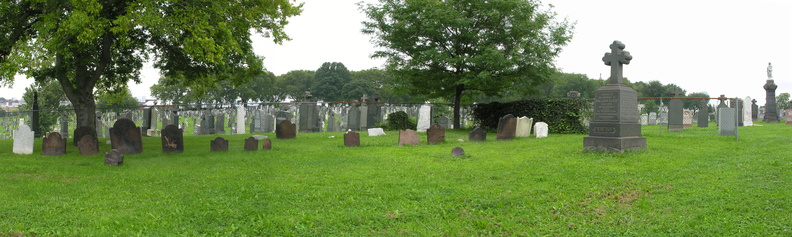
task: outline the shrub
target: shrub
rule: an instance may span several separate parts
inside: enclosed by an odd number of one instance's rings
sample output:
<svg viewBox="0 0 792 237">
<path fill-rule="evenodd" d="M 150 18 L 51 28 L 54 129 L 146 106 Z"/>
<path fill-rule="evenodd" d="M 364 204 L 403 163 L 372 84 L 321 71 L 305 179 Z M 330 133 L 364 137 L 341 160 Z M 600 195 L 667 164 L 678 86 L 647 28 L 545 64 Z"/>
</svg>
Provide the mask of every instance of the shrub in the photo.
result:
<svg viewBox="0 0 792 237">
<path fill-rule="evenodd" d="M 382 127 L 387 130 L 402 130 L 411 129 L 415 130 L 417 126 L 416 122 L 411 120 L 407 113 L 403 111 L 398 111 L 388 115 L 386 122 Z"/>
<path fill-rule="evenodd" d="M 581 123 L 585 118 L 590 116 L 590 103 L 584 100 L 576 99 L 533 99 L 504 103 L 500 103 L 496 102 L 476 105 L 473 110 L 473 117 L 483 129 L 496 130 L 499 118 L 507 114 L 511 114 L 517 117 L 526 116 L 534 118 L 534 122 L 547 122 L 550 132 L 559 133 L 572 133 L 585 134 L 589 130 Z"/>
</svg>

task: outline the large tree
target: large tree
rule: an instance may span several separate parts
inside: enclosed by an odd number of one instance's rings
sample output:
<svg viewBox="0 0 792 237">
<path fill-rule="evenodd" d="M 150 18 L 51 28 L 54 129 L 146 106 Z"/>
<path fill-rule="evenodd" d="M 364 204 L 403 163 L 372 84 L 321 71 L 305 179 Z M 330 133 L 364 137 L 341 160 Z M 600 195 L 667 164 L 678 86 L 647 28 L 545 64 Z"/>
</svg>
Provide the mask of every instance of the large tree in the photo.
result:
<svg viewBox="0 0 792 237">
<path fill-rule="evenodd" d="M 284 99 L 289 97 L 293 99 L 298 99 L 302 96 L 305 91 L 310 91 L 313 85 L 315 84 L 313 80 L 314 80 L 315 71 L 307 70 L 294 70 L 278 76 L 276 80 L 279 91 L 279 97 Z"/>
<path fill-rule="evenodd" d="M 460 107 L 464 91 L 478 91 L 488 95 L 499 95 L 508 88 L 531 88 L 546 82 L 555 71 L 553 60 L 561 51 L 561 47 L 571 39 L 571 24 L 566 21 L 557 21 L 555 12 L 545 10 L 537 0 L 445 0 L 381 0 L 376 4 L 366 4 L 360 6 L 370 20 L 364 22 L 363 32 L 372 35 L 374 44 L 384 49 L 373 54 L 375 58 L 386 58 L 386 67 L 400 80 L 406 80 L 414 92 L 432 97 L 454 99 L 454 128 L 460 128 Z"/>
<path fill-rule="evenodd" d="M 311 91 L 312 95 L 325 101 L 341 101 L 345 99 L 343 93 L 343 87 L 352 80 L 350 73 L 343 63 L 337 62 L 326 62 L 315 72 L 314 79 L 315 84 Z"/>
<path fill-rule="evenodd" d="M 253 53 L 250 36 L 255 32 L 271 37 L 277 44 L 288 38 L 283 30 L 288 18 L 300 14 L 302 5 L 295 6 L 288 0 L 209 1 L 205 0 L 186 1 L 172 0 L 86 0 L 60 1 L 14 0 L 0 4 L 0 81 L 10 82 L 17 73 L 23 73 L 37 81 L 57 80 L 77 113 L 77 126 L 94 127 L 96 104 L 93 90 L 98 87 L 110 88 L 125 85 L 130 81 L 140 82 L 139 73 L 144 61 L 153 59 L 156 67 L 166 74 L 183 73 L 188 84 L 215 84 L 219 81 L 250 77 L 250 73 L 259 73 L 262 69 L 262 60 Z"/>
</svg>

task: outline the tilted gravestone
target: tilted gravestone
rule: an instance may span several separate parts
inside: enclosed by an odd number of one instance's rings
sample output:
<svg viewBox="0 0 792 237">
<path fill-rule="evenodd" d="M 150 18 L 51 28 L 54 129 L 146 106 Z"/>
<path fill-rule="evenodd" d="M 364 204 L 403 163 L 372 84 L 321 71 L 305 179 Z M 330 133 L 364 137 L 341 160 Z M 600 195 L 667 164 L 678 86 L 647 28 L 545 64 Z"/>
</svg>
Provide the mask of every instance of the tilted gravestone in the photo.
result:
<svg viewBox="0 0 792 237">
<path fill-rule="evenodd" d="M 637 92 L 631 88 L 623 84 L 622 68 L 624 64 L 628 64 L 632 58 L 629 52 L 623 51 L 625 44 L 615 40 L 610 46 L 611 52 L 602 57 L 605 64 L 611 67 L 611 74 L 608 84 L 597 90 L 595 95 L 594 116 L 589 126 L 589 136 L 584 137 L 584 149 L 591 151 L 622 152 L 632 150 L 646 149 L 646 138 L 641 136 L 641 125 L 638 117 L 637 98 Z"/>
<path fill-rule="evenodd" d="M 674 98 L 670 100 L 669 104 L 668 121 L 668 131 L 683 131 L 684 127 L 683 103 L 679 97 L 681 93 L 678 88 L 675 88 L 674 92 Z"/>
<path fill-rule="evenodd" d="M 516 126 L 516 121 L 515 117 L 511 114 L 507 114 L 499 119 L 497 130 L 496 139 L 499 140 L 510 140 L 515 138 Z"/>
<path fill-rule="evenodd" d="M 98 138 L 96 132 L 97 131 L 92 128 L 85 126 L 81 126 L 77 128 L 76 128 L 73 134 L 74 134 L 73 141 L 73 145 L 76 146 L 78 145 L 78 141 L 85 135 L 90 135 L 93 137 Z"/>
<path fill-rule="evenodd" d="M 165 153 L 182 153 L 184 150 L 183 134 L 183 130 L 178 128 L 176 125 L 171 125 L 166 126 L 161 132 L 161 136 L 162 152 Z"/>
<path fill-rule="evenodd" d="M 524 117 L 519 117 L 516 122 L 515 137 L 529 137 L 531 133 L 531 129 L 533 125 L 533 118 L 529 118 L 526 116 L 522 116 Z"/>
<path fill-rule="evenodd" d="M 262 150 L 271 150 L 272 148 L 272 141 L 270 139 L 266 139 L 263 141 Z"/>
<path fill-rule="evenodd" d="M 97 138 L 96 138 L 90 134 L 89 134 L 82 136 L 78 142 L 78 148 L 80 155 L 87 156 L 95 155 L 99 153 L 98 148 L 98 142 Z"/>
<path fill-rule="evenodd" d="M 244 151 L 254 151 L 258 150 L 258 141 L 256 138 L 252 137 L 248 137 L 244 142 Z"/>
<path fill-rule="evenodd" d="M 119 166 L 123 165 L 124 155 L 123 153 L 116 149 L 113 149 L 105 153 L 105 157 L 104 164 L 106 165 L 115 166 Z"/>
<path fill-rule="evenodd" d="M 228 151 L 228 140 L 225 139 L 221 137 L 218 137 L 216 138 L 210 142 L 210 152 L 224 151 Z"/>
<path fill-rule="evenodd" d="M 350 131 L 344 134 L 344 145 L 347 147 L 355 147 L 360 146 L 360 134 L 353 131 Z"/>
<path fill-rule="evenodd" d="M 430 127 L 427 131 L 427 143 L 431 145 L 441 143 L 445 141 L 445 128 L 438 124 L 434 124 L 430 126 Z"/>
<path fill-rule="evenodd" d="M 66 143 L 67 143 L 66 139 L 61 137 L 60 133 L 55 132 L 51 132 L 46 134 L 42 141 L 42 155 L 58 156 L 65 155 L 66 151 Z"/>
<path fill-rule="evenodd" d="M 476 126 L 469 134 L 469 141 L 478 142 L 486 141 L 486 137 L 487 135 L 486 131 L 481 128 L 477 127 Z"/>
<path fill-rule="evenodd" d="M 276 138 L 281 139 L 292 139 L 296 138 L 296 125 L 292 124 L 291 121 L 287 120 L 283 120 L 277 125 L 275 133 L 276 133 Z"/>
<path fill-rule="evenodd" d="M 124 154 L 135 154 L 143 152 L 142 141 L 142 136 L 140 128 L 136 126 L 134 122 L 129 119 L 122 118 L 117 120 L 114 124 L 112 128 L 110 128 L 111 144 L 112 149 L 116 149 L 120 152 Z"/>
<path fill-rule="evenodd" d="M 32 154 L 34 147 L 34 134 L 28 125 L 22 124 L 14 132 L 13 149 L 13 153 L 18 154 Z"/>
<path fill-rule="evenodd" d="M 409 145 L 419 145 L 420 141 L 420 136 L 414 131 L 410 129 L 406 129 L 408 130 L 403 130 L 399 131 L 399 135 L 398 146 Z"/>
<path fill-rule="evenodd" d="M 459 147 L 454 147 L 451 152 L 451 155 L 455 157 L 459 157 L 464 156 L 465 153 L 463 148 Z"/>
</svg>

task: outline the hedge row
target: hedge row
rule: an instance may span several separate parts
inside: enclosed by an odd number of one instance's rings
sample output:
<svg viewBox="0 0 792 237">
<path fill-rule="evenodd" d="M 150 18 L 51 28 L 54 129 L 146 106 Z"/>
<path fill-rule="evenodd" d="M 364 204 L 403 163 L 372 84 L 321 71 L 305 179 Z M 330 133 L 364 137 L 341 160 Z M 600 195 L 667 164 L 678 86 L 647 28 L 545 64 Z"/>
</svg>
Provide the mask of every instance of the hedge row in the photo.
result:
<svg viewBox="0 0 792 237">
<path fill-rule="evenodd" d="M 590 103 L 584 100 L 578 99 L 532 99 L 505 103 L 500 103 L 496 102 L 492 103 L 475 105 L 473 109 L 472 114 L 477 123 L 484 129 L 492 131 L 496 130 L 500 117 L 509 114 L 519 117 L 525 116 L 534 118 L 534 122 L 544 122 L 548 124 L 550 133 L 573 133 L 588 134 L 588 129 L 583 123 L 584 118 L 590 118 Z"/>
</svg>

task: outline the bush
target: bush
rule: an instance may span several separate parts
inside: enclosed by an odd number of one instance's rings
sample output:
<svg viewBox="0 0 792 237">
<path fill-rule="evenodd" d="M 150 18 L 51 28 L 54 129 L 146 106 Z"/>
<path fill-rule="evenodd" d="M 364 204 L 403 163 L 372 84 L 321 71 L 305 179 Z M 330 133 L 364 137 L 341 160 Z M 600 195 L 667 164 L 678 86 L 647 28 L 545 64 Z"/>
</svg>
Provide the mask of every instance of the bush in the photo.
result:
<svg viewBox="0 0 792 237">
<path fill-rule="evenodd" d="M 500 118 L 507 114 L 511 114 L 517 117 L 525 116 L 534 118 L 534 122 L 545 122 L 549 125 L 549 130 L 554 133 L 574 133 L 585 134 L 589 131 L 582 123 L 583 119 L 590 116 L 590 103 L 584 100 L 578 99 L 534 99 L 503 103 L 496 102 L 492 103 L 476 105 L 473 110 L 473 117 L 482 128 L 490 130 L 496 129 Z"/>
<path fill-rule="evenodd" d="M 411 120 L 407 113 L 403 111 L 399 111 L 389 114 L 385 124 L 381 127 L 386 130 L 402 130 L 411 129 L 415 130 L 417 126 L 416 122 Z"/>
</svg>

